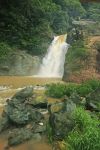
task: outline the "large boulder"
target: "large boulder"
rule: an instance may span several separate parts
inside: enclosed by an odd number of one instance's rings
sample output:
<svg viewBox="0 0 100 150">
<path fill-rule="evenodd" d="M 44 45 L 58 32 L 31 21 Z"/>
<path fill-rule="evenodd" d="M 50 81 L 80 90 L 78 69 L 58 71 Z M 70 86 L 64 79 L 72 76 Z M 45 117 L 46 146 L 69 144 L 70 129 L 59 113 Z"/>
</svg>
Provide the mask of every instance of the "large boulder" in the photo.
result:
<svg viewBox="0 0 100 150">
<path fill-rule="evenodd" d="M 64 106 L 63 110 L 67 112 L 67 113 L 71 113 L 72 111 L 76 109 L 76 105 L 72 100 L 68 99 L 66 99 L 68 100 L 64 102 Z"/>
<path fill-rule="evenodd" d="M 16 124 L 23 125 L 21 124 L 26 124 L 31 121 L 37 122 L 41 120 L 41 118 L 43 118 L 42 114 L 38 111 L 35 109 L 34 108 L 32 105 L 28 104 L 28 100 L 32 97 L 33 93 L 33 88 L 31 87 L 27 87 L 18 92 L 13 96 L 11 100 L 10 99 L 5 107 L 5 110 L 4 110 L 7 115 L 8 116 L 10 121 Z"/>
<path fill-rule="evenodd" d="M 68 133 L 73 129 L 74 125 L 74 120 L 72 119 L 72 115 L 70 113 L 66 112 L 58 112 L 60 113 L 55 113 L 50 115 L 49 122 L 52 129 L 52 132 L 54 139 L 61 140 L 66 136 L 67 136 Z"/>
<path fill-rule="evenodd" d="M 51 111 L 50 113 L 49 122 L 52 129 L 52 133 L 54 138 L 55 140 L 55 138 L 60 140 L 61 138 L 61 140 L 66 136 L 67 136 L 68 133 L 73 129 L 74 125 L 74 121 L 72 116 L 72 112 L 76 109 L 76 104 L 72 101 L 69 99 L 65 100 L 67 101 L 63 101 L 65 102 L 61 104 L 64 104 L 62 105 L 62 109 L 58 112 Z"/>
<path fill-rule="evenodd" d="M 25 102 L 26 98 L 27 98 L 31 97 L 33 94 L 33 87 L 27 87 L 23 89 L 15 94 L 12 98 L 13 102 L 14 100 L 13 99 L 19 100 L 17 99 L 23 100 L 21 101 L 22 103 L 24 99 Z"/>
<path fill-rule="evenodd" d="M 24 104 L 25 103 L 21 104 L 16 107 L 15 107 L 11 105 L 7 105 L 5 111 L 11 122 L 12 122 L 18 125 L 19 123 L 19 125 L 26 124 L 29 122 L 33 121 L 36 122 L 40 121 L 43 117 L 43 116 L 40 112 L 35 109 L 32 108 L 34 107 Z"/>
</svg>

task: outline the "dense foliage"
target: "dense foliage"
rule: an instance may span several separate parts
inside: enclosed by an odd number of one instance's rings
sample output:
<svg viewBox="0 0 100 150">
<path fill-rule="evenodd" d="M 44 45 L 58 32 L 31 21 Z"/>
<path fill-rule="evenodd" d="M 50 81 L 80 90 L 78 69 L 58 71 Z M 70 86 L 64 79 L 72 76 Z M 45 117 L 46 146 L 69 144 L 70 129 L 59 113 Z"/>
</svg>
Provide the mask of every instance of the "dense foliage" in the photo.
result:
<svg viewBox="0 0 100 150">
<path fill-rule="evenodd" d="M 77 108 L 73 114 L 75 122 L 75 127 L 72 132 L 71 131 L 65 141 L 66 145 L 66 150 L 92 150 L 90 149 L 95 150 L 99 150 L 100 148 L 100 130 L 98 126 L 100 123 L 100 121 L 95 117 L 91 117 L 91 115 L 83 109 L 81 108 Z"/>
<path fill-rule="evenodd" d="M 96 4 L 88 4 L 88 8 L 85 4 L 81 4 L 79 0 L 50 0 L 1 0 L 0 3 L 0 40 L 1 42 L 5 42 L 11 46 L 14 46 L 18 48 L 26 50 L 30 53 L 34 55 L 39 55 L 43 54 L 46 50 L 54 34 L 61 34 L 65 33 L 71 28 L 73 19 L 83 18 L 86 17 L 94 20 L 98 20 L 100 16 L 98 12 L 99 12 L 99 10 L 100 6 Z"/>
<path fill-rule="evenodd" d="M 78 94 L 83 97 L 87 95 L 98 88 L 100 88 L 100 81 L 98 80 L 92 79 L 94 80 L 90 80 L 85 82 L 81 84 L 75 84 L 71 83 L 63 84 L 57 83 L 59 84 L 53 84 L 47 85 L 47 89 L 46 93 L 47 95 L 52 97 L 59 98 L 63 97 L 64 95 L 71 96 L 72 94 L 72 93 L 76 92 Z"/>
<path fill-rule="evenodd" d="M 66 60 L 65 64 L 66 68 L 65 70 L 67 71 L 66 74 L 68 75 L 75 71 L 80 71 L 82 67 L 82 69 L 83 69 L 89 59 L 90 54 L 87 48 L 84 46 L 85 44 L 83 40 L 78 40 L 74 42 L 73 43 L 70 47 L 66 56 Z"/>
</svg>

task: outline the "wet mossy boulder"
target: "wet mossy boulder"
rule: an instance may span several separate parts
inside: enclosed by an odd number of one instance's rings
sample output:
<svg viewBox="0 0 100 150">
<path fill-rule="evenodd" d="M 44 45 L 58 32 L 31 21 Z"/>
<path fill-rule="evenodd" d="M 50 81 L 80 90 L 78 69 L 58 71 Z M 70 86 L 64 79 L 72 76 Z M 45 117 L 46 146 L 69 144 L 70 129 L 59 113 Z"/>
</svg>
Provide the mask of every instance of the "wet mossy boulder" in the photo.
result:
<svg viewBox="0 0 100 150">
<path fill-rule="evenodd" d="M 62 102 L 58 102 L 51 105 L 48 105 L 48 111 L 51 113 L 56 113 L 62 111 L 64 107 L 64 103 Z"/>
<path fill-rule="evenodd" d="M 35 95 L 33 99 L 32 97 L 29 101 L 29 105 L 30 103 L 33 107 L 38 108 L 46 108 L 47 110 L 47 100 L 45 95 Z"/>
<path fill-rule="evenodd" d="M 52 129 L 52 134 L 54 139 L 59 140 L 63 140 L 61 139 L 65 138 L 66 135 L 73 129 L 74 125 L 74 121 L 71 114 L 67 112 L 61 112 L 57 113 L 54 113 L 50 115 L 49 120 L 50 125 Z"/>
<path fill-rule="evenodd" d="M 31 97 L 33 94 L 33 87 L 27 87 L 23 89 L 15 94 L 12 98 L 12 99 L 16 98 L 18 100 L 19 98 L 22 103 L 24 99 L 25 102 L 26 98 L 27 98 Z"/>
<path fill-rule="evenodd" d="M 31 131 L 31 130 L 23 128 L 20 129 L 20 128 L 16 129 L 13 129 L 11 133 L 8 138 L 8 145 L 11 146 L 17 145 L 23 142 L 24 141 L 28 140 L 33 137 L 31 136 L 33 135 Z"/>
<path fill-rule="evenodd" d="M 64 102 L 63 112 L 64 111 L 68 112 L 66 113 L 71 113 L 72 111 L 76 109 L 76 105 L 72 100 L 68 99 L 65 101 Z"/>
<path fill-rule="evenodd" d="M 13 129 L 8 138 L 8 146 L 15 146 L 26 141 L 30 139 L 35 139 L 33 140 L 37 141 L 41 140 L 41 135 L 38 133 L 33 133 L 30 129 L 24 128 L 17 128 L 19 129 L 15 128 L 17 129 Z"/>
<path fill-rule="evenodd" d="M 52 111 L 50 112 L 49 123 L 52 129 L 52 134 L 54 139 L 61 140 L 73 129 L 74 125 L 74 120 L 72 116 L 72 112 L 76 109 L 76 104 L 71 101 L 70 99 L 66 99 L 68 100 L 64 101 L 62 109 L 58 112 L 54 112 Z"/>
<path fill-rule="evenodd" d="M 36 109 L 35 110 L 33 106 L 28 103 L 29 99 L 33 96 L 33 88 L 31 87 L 27 87 L 23 89 L 15 94 L 11 99 L 11 100 L 8 101 L 6 107 L 5 105 L 5 110 L 4 110 L 7 115 L 8 116 L 10 121 L 18 125 L 21 125 L 29 123 L 30 121 L 37 122 L 41 120 L 41 118 L 43 118 L 42 114 L 38 111 Z"/>
<path fill-rule="evenodd" d="M 43 117 L 43 115 L 38 111 L 31 106 L 29 105 L 27 105 L 23 103 L 23 104 L 18 105 L 17 107 L 9 105 L 10 104 L 7 105 L 5 111 L 11 122 L 16 123 L 14 124 L 22 125 L 26 124 L 31 121 L 36 122 L 40 121 Z"/>
</svg>

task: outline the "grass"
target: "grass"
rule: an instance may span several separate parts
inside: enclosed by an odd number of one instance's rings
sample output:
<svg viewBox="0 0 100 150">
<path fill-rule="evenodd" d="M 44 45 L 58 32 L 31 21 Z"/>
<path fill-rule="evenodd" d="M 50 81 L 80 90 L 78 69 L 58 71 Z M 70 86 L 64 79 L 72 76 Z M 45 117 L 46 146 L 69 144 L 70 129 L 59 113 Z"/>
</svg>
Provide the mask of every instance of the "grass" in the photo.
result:
<svg viewBox="0 0 100 150">
<path fill-rule="evenodd" d="M 100 148 L 100 130 L 99 126 L 100 122 L 97 118 L 92 118 L 89 113 L 85 111 L 85 110 L 81 108 L 77 108 L 73 114 L 73 115 L 75 122 L 75 128 L 69 133 L 68 137 L 66 137 L 65 141 L 64 141 L 66 145 L 66 150 L 99 150 Z"/>
<path fill-rule="evenodd" d="M 71 84 L 73 83 L 65 84 L 58 83 L 56 84 L 51 84 L 47 85 L 46 95 L 51 96 L 49 97 L 60 98 L 64 96 L 64 95 L 71 96 L 72 93 L 75 92 L 80 96 L 84 97 L 95 90 L 96 90 L 96 88 L 100 87 L 100 80 L 97 80 L 94 79 L 86 81 L 84 83 L 78 84 Z"/>
</svg>

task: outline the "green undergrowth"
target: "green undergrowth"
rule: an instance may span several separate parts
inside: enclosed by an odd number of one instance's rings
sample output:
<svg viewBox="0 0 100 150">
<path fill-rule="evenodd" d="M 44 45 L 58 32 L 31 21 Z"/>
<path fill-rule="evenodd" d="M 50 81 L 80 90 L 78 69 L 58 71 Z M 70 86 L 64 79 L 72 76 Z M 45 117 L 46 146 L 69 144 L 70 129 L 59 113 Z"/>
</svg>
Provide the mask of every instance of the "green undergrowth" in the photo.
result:
<svg viewBox="0 0 100 150">
<path fill-rule="evenodd" d="M 63 84 L 59 83 L 55 84 L 55 83 L 47 85 L 46 95 L 52 97 L 56 98 L 60 98 L 64 96 L 65 95 L 69 96 L 74 92 L 75 92 L 81 96 L 85 97 L 87 95 L 98 88 L 100 88 L 100 80 L 92 79 L 94 80 L 89 80 L 84 82 L 84 83 L 79 84 L 71 83 Z"/>
<path fill-rule="evenodd" d="M 78 40 L 76 41 L 72 44 L 68 50 L 68 52 L 66 56 L 65 64 L 66 72 L 67 74 L 71 74 L 73 72 L 79 71 L 86 66 L 87 62 L 89 58 L 90 54 L 88 50 L 85 45 L 85 42 L 82 40 Z"/>
<path fill-rule="evenodd" d="M 100 130 L 99 126 L 100 122 L 97 118 L 90 115 L 89 112 L 88 112 L 82 108 L 77 108 L 73 114 L 73 117 L 75 122 L 75 126 L 74 128 L 69 134 L 64 141 L 66 146 L 66 150 L 99 150 L 100 148 Z"/>
</svg>

